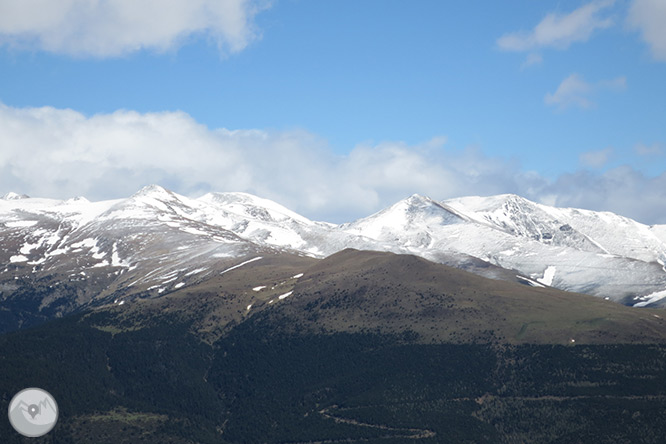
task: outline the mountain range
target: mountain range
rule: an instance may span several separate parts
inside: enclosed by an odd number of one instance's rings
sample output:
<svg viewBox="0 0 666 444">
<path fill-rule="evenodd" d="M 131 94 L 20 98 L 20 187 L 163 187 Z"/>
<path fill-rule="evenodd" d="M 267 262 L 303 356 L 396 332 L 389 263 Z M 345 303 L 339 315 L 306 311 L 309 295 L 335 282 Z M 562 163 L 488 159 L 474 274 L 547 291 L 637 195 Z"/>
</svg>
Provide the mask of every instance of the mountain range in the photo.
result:
<svg viewBox="0 0 666 444">
<path fill-rule="evenodd" d="M 248 262 L 282 254 L 320 259 L 348 248 L 414 255 L 491 278 L 594 295 L 627 305 L 660 307 L 666 305 L 666 225 L 648 226 L 612 213 L 541 205 L 515 195 L 458 198 L 439 202 L 416 194 L 368 217 L 341 225 L 312 221 L 272 201 L 244 193 L 209 193 L 195 200 L 152 184 L 126 199 L 92 202 L 80 197 L 62 201 L 9 193 L 0 200 L 0 264 L 0 297 L 4 301 L 0 316 L 0 325 L 9 330 L 88 307 L 125 303 L 136 297 L 157 297 L 204 281 Z"/>
</svg>

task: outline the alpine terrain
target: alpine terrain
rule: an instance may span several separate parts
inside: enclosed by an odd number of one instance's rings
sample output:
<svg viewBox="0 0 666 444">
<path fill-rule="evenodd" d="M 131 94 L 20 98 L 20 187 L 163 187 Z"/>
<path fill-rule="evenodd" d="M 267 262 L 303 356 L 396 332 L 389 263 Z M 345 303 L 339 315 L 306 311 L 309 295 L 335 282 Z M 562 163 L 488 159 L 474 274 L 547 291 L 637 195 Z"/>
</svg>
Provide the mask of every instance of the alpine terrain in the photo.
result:
<svg viewBox="0 0 666 444">
<path fill-rule="evenodd" d="M 271 256 L 288 254 L 300 257 L 323 258 L 347 248 L 411 254 L 487 277 L 593 295 L 634 306 L 665 306 L 666 300 L 666 226 L 647 226 L 616 214 L 543 206 L 514 195 L 460 198 L 441 202 L 415 195 L 364 219 L 340 225 L 311 221 L 273 202 L 244 193 L 210 193 L 194 200 L 153 185 L 126 199 L 97 202 L 76 198 L 64 201 L 36 198 L 10 193 L 0 200 L 0 296 L 4 302 L 0 315 L 1 330 L 8 331 L 88 307 L 125 303 L 137 297 L 157 297 L 204 281 L 236 267 Z"/>
</svg>

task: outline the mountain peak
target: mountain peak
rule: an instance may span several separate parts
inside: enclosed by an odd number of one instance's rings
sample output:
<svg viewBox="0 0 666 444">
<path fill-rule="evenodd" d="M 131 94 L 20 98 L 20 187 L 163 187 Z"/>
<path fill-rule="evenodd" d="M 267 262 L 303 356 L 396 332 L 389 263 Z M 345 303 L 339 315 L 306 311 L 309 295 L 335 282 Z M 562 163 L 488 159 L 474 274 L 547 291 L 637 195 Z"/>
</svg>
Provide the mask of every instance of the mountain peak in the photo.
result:
<svg viewBox="0 0 666 444">
<path fill-rule="evenodd" d="M 1 198 L 4 200 L 16 200 L 25 199 L 29 198 L 29 196 L 25 194 L 20 194 L 13 192 L 8 192 Z"/>
<path fill-rule="evenodd" d="M 499 198 L 504 200 L 505 205 L 511 204 L 516 205 L 536 205 L 535 202 L 518 195 L 514 194 L 502 194 L 502 195 L 495 196 Z"/>
<path fill-rule="evenodd" d="M 172 197 L 173 193 L 159 185 L 155 184 L 152 184 L 145 186 L 133 195 L 130 197 L 142 197 L 144 196 L 157 198 L 160 197 Z"/>
<path fill-rule="evenodd" d="M 308 225 L 312 223 L 309 219 L 269 199 L 262 198 L 245 192 L 212 192 L 204 195 L 197 199 L 198 201 L 214 205 L 225 210 L 252 217 L 259 217 L 268 220 L 280 221 L 287 219 L 291 219 Z"/>
<path fill-rule="evenodd" d="M 65 203 L 90 203 L 90 201 L 86 198 L 82 196 L 78 196 L 66 200 Z"/>
<path fill-rule="evenodd" d="M 145 186 L 142 188 L 128 199 L 129 202 L 138 203 L 142 205 L 147 204 L 151 206 L 155 205 L 162 206 L 158 203 L 175 203 L 182 204 L 189 201 L 189 199 L 163 187 L 159 185 L 153 184 Z"/>
<path fill-rule="evenodd" d="M 469 196 L 451 199 L 445 202 L 450 203 L 458 203 L 462 204 L 469 209 L 473 209 L 475 211 L 492 211 L 503 207 L 528 204 L 535 204 L 527 199 L 515 194 L 498 194 L 500 195 L 484 196 Z"/>
<path fill-rule="evenodd" d="M 388 243 L 396 241 L 404 246 L 426 248 L 431 242 L 430 232 L 432 228 L 461 222 L 460 216 L 428 197 L 414 194 L 375 214 L 348 224 L 343 225 L 344 229 L 377 241 Z"/>
<path fill-rule="evenodd" d="M 419 194 L 414 194 L 404 200 L 406 202 L 411 205 L 418 205 L 429 204 L 434 202 L 431 198 L 427 196 L 423 196 Z"/>
</svg>

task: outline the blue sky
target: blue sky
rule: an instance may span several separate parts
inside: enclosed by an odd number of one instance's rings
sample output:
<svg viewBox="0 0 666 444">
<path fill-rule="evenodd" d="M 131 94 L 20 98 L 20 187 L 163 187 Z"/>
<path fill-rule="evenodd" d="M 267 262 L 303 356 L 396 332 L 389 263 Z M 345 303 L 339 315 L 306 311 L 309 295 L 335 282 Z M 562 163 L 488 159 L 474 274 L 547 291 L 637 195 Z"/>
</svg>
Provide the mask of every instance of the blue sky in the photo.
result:
<svg viewBox="0 0 666 444">
<path fill-rule="evenodd" d="M 0 0 L 0 192 L 14 190 L 37 196 L 64 198 L 82 194 L 92 200 L 126 196 L 152 181 L 193 197 L 208 191 L 247 191 L 276 200 L 310 217 L 338 221 L 366 215 L 411 194 L 422 193 L 437 199 L 473 194 L 516 193 L 543 203 L 614 211 L 648 223 L 666 223 L 666 3 L 661 0 L 536 1 L 309 1 L 173 0 L 168 9 L 158 0 L 92 2 L 88 0 Z"/>
</svg>

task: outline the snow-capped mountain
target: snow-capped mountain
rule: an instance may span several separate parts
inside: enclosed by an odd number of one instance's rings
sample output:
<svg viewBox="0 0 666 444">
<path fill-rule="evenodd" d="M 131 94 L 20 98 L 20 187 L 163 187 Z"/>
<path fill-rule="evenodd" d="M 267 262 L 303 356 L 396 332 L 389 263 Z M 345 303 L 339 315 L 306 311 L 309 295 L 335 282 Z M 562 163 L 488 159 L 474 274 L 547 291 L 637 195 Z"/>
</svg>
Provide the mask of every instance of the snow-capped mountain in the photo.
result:
<svg viewBox="0 0 666 444">
<path fill-rule="evenodd" d="M 36 310 L 46 317 L 59 316 L 81 307 L 125 302 L 135 297 L 154 297 L 202 282 L 246 261 L 269 255 L 291 254 L 322 257 L 351 245 L 377 249 L 374 241 L 342 232 L 333 232 L 331 224 L 311 221 L 273 202 L 243 193 L 219 193 L 206 195 L 198 199 L 190 199 L 153 185 L 144 188 L 129 198 L 102 202 L 90 202 L 81 197 L 64 201 L 33 198 L 14 198 L 14 193 L 0 201 L 0 286 L 0 296 L 7 310 L 0 312 L 0 322 L 22 325 L 21 313 L 25 311 L 29 319 Z"/>
<path fill-rule="evenodd" d="M 229 230 L 199 221 L 202 209 L 190 200 L 152 185 L 143 189 L 128 199 L 91 203 L 84 199 L 61 201 L 30 198 L 0 201 L 0 230 L 2 237 L 0 261 L 6 265 L 0 269 L 0 291 L 13 316 L 23 309 L 30 311 L 37 309 L 48 317 L 61 315 L 85 305 L 101 305 L 115 301 L 120 304 L 126 296 L 138 294 L 145 296 L 157 295 L 200 281 L 238 262 L 239 257 L 275 253 L 272 249 L 241 238 Z"/>
<path fill-rule="evenodd" d="M 362 220 L 340 225 L 312 221 L 272 201 L 243 193 L 210 193 L 194 200 L 153 185 L 146 187 L 127 199 L 91 203 L 82 197 L 64 201 L 34 198 L 11 193 L 0 199 L 0 263 L 0 298 L 6 300 L 30 294 L 41 311 L 46 307 L 56 316 L 80 306 L 119 302 L 130 295 L 150 297 L 189 286 L 253 258 L 287 253 L 321 258 L 347 248 L 410 253 L 437 262 L 453 265 L 490 277 L 519 280 L 532 285 L 545 285 L 604 297 L 632 305 L 662 305 L 666 299 L 666 226 L 646 226 L 616 214 L 545 206 L 514 195 L 458 198 L 441 202 L 415 195 Z"/>
<path fill-rule="evenodd" d="M 452 253 L 465 253 L 501 267 L 514 270 L 530 284 L 552 286 L 566 290 L 591 294 L 631 304 L 646 305 L 657 301 L 666 296 L 666 244 L 663 237 L 663 226 L 650 227 L 611 213 L 574 209 L 562 209 L 534 203 L 515 195 L 505 195 L 486 197 L 468 197 L 436 202 L 428 198 L 415 195 L 371 216 L 340 227 L 344 231 L 369 237 L 378 241 L 407 248 L 412 253 L 437 262 L 437 255 Z"/>
</svg>

